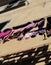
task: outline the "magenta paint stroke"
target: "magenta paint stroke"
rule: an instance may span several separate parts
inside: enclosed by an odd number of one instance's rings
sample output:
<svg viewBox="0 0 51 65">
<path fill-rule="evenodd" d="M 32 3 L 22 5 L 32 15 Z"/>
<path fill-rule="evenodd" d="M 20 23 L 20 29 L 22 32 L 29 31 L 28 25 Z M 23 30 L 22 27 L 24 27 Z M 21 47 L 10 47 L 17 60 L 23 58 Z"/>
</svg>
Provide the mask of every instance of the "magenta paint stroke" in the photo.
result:
<svg viewBox="0 0 51 65">
<path fill-rule="evenodd" d="M 27 28 L 27 29 L 30 28 L 34 28 L 42 24 L 45 20 L 44 21 L 43 19 L 35 23 L 33 22 L 30 24 L 24 27 L 24 29 Z"/>
<path fill-rule="evenodd" d="M 35 23 L 33 21 L 32 23 L 22 28 L 17 29 L 15 30 L 11 29 L 5 32 L 1 32 L 0 35 L 0 39 L 6 37 L 4 36 L 9 36 L 7 37 L 12 36 L 13 36 L 14 33 L 17 33 L 21 32 L 25 29 L 34 28 L 41 24 L 44 20 L 41 20 Z M 38 32 L 34 32 L 34 36 L 35 34 L 36 33 Z M 11 32 L 12 34 L 10 34 Z M 39 30 L 39 32 L 40 32 L 40 31 Z M 29 33 L 28 32 L 28 34 L 29 34 Z M 13 32 L 13 33 L 12 33 L 12 32 Z"/>
<path fill-rule="evenodd" d="M 0 38 L 2 38 L 10 34 L 11 32 L 11 30 L 9 30 L 5 32 L 1 32 L 0 34 Z"/>
</svg>

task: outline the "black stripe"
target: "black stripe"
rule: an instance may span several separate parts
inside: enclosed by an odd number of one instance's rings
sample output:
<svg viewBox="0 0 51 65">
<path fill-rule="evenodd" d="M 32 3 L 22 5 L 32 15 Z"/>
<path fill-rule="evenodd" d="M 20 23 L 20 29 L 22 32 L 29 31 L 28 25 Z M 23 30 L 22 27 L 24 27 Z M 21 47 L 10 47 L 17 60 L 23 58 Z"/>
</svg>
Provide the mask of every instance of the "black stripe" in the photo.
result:
<svg viewBox="0 0 51 65">
<path fill-rule="evenodd" d="M 4 27 L 5 26 L 10 22 L 10 21 L 11 20 L 7 21 L 6 21 L 2 23 L 0 23 L 0 32 Z"/>
</svg>

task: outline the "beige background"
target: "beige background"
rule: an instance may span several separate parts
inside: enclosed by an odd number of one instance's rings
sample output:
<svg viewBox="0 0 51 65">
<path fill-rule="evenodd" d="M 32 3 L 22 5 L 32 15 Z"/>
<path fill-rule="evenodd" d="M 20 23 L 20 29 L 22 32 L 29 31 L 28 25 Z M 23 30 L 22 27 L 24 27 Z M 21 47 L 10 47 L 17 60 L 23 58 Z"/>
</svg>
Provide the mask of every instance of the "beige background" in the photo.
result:
<svg viewBox="0 0 51 65">
<path fill-rule="evenodd" d="M 4 28 L 16 26 L 24 23 L 30 21 L 32 22 L 34 20 L 39 19 L 43 17 L 45 17 L 45 18 L 49 16 L 51 16 L 51 0 L 30 0 L 30 4 L 25 6 L 11 11 L 1 14 L 0 15 L 0 22 L 5 22 L 3 21 L 11 20 L 11 22 Z M 3 56 L 14 53 L 19 52 L 25 50 L 26 50 L 37 47 L 41 46 L 45 44 L 45 45 L 48 44 L 49 44 L 49 49 L 51 52 L 51 37 L 47 38 L 47 40 L 43 40 L 43 36 L 41 36 L 37 35 L 37 37 L 32 39 L 31 38 L 27 40 L 17 41 L 16 39 L 10 40 L 11 41 L 4 43 L 6 44 L 0 44 L 0 57 Z M 44 65 L 44 63 L 40 64 L 38 65 Z"/>
</svg>

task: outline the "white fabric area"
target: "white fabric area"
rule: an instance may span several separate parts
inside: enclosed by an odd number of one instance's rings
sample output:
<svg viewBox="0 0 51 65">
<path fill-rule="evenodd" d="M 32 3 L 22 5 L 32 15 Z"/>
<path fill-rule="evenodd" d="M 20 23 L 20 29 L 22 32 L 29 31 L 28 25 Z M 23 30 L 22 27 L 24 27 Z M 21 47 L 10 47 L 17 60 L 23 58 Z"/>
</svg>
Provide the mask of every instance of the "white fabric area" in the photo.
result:
<svg viewBox="0 0 51 65">
<path fill-rule="evenodd" d="M 31 33 L 26 33 L 24 37 L 25 38 L 27 38 L 31 36 L 33 34 Z"/>
</svg>

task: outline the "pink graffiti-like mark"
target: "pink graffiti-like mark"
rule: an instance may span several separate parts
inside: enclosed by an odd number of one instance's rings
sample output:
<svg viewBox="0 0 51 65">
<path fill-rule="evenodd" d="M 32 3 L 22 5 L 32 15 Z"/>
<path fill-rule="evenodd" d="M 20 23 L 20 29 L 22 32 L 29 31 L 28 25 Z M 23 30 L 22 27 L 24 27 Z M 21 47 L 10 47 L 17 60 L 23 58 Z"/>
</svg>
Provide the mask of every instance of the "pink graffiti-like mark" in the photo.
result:
<svg viewBox="0 0 51 65">
<path fill-rule="evenodd" d="M 32 27 L 33 28 L 42 23 L 44 21 L 42 20 L 36 23 L 32 23 L 22 28 L 20 28 L 12 31 L 16 32 L 23 31 L 26 27 L 27 29 Z M 11 32 L 11 29 L 5 32 L 1 32 L 0 34 L 0 38 L 1 38 L 7 35 Z"/>
<path fill-rule="evenodd" d="M 23 39 L 27 39 L 26 40 L 30 38 L 31 37 L 32 38 L 36 37 L 37 34 L 44 35 L 45 31 L 45 29 L 41 29 L 43 30 L 36 30 L 27 32 L 25 35 L 21 34 L 18 38 L 19 41 Z"/>
<path fill-rule="evenodd" d="M 9 30 L 5 32 L 1 32 L 0 34 L 0 38 L 2 38 L 6 36 L 11 33 L 11 30 Z"/>
<path fill-rule="evenodd" d="M 44 20 L 42 20 L 35 23 L 33 21 L 32 23 L 22 28 L 16 29 L 17 30 L 10 29 L 5 32 L 1 32 L 0 35 L 0 39 L 4 38 L 5 37 L 8 39 L 9 38 L 12 39 L 11 37 L 12 37 L 14 33 L 18 34 L 18 33 L 23 31 L 25 29 L 34 28 L 41 24 Z M 13 34 L 10 33 L 14 32 L 13 33 Z M 27 36 L 26 34 L 25 38 Z M 35 31 L 34 34 L 35 36 Z M 29 36 L 29 33 L 28 34 Z M 14 38 L 14 37 L 13 36 L 13 38 Z M 5 40 L 6 40 L 6 39 L 5 38 Z M 8 38 L 7 38 L 7 37 L 8 37 Z"/>
</svg>

